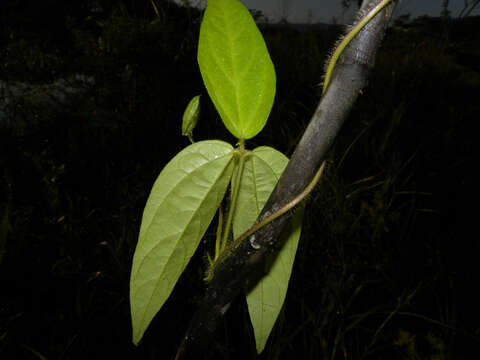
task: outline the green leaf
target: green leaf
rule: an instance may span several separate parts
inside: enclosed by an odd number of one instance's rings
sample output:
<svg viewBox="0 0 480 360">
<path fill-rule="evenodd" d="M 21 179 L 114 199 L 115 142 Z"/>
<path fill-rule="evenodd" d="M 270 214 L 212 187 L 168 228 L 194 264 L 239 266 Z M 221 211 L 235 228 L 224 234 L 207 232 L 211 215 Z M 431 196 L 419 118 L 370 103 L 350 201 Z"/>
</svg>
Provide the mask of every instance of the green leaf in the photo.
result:
<svg viewBox="0 0 480 360">
<path fill-rule="evenodd" d="M 167 299 L 175 284 L 191 258 L 210 223 L 227 189 L 234 167 L 234 150 L 230 144 L 220 141 L 202 141 L 189 146 L 176 155 L 163 169 L 154 184 L 144 210 L 138 243 L 135 251 L 132 268 L 130 286 L 130 297 L 133 332 L 133 342 L 137 344 L 153 318 Z"/>
<path fill-rule="evenodd" d="M 227 129 L 235 136 L 240 139 L 250 139 L 260 132 L 266 122 L 272 106 L 275 94 L 276 79 L 274 67 L 262 36 L 249 12 L 239 0 L 208 0 L 200 31 L 198 54 L 198 61 L 203 80 L 209 94 Z"/>
<path fill-rule="evenodd" d="M 299 208 L 295 214 L 284 234 L 286 238 L 279 252 L 268 257 L 266 262 L 265 275 L 256 285 L 247 291 L 247 301 L 250 317 L 254 330 L 257 352 L 262 352 L 284 302 L 301 231 L 301 224 L 303 216 L 303 208 Z M 247 159 L 241 181 L 237 206 L 233 220 L 234 237 L 236 238 L 252 226 L 266 202 L 288 162 L 287 158 L 277 150 L 267 147 L 259 147 L 253 151 L 251 156 Z"/>
<path fill-rule="evenodd" d="M 187 136 L 193 143 L 193 131 L 198 121 L 199 116 L 200 112 L 200 94 L 191 99 L 185 110 L 183 115 L 182 128 L 182 135 Z"/>
<path fill-rule="evenodd" d="M 245 163 L 238 196 L 236 208 L 233 220 L 233 228 L 234 238 L 236 238 L 251 227 L 257 218 L 264 205 L 288 162 L 288 158 L 278 151 L 269 147 L 263 146 L 257 148 L 251 152 L 250 156 L 246 159 Z"/>
</svg>

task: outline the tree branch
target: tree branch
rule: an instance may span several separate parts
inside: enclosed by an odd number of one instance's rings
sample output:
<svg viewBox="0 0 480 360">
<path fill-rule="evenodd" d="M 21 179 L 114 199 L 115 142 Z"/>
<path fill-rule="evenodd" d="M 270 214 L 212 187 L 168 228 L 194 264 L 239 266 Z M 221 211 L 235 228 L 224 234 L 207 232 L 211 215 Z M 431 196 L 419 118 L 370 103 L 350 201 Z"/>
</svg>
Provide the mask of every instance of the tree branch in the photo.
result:
<svg viewBox="0 0 480 360">
<path fill-rule="evenodd" d="M 291 159 L 260 215 L 259 220 L 275 212 L 297 196 L 311 181 L 325 157 L 349 112 L 362 89 L 366 86 L 369 73 L 374 64 L 375 57 L 396 2 L 394 2 L 382 11 L 360 31 L 343 52 L 337 63 L 327 90 L 321 99 L 312 118 Z M 198 358 L 199 354 L 207 354 L 207 349 L 219 322 L 228 309 L 233 300 L 243 287 L 247 279 L 255 276 L 263 267 L 265 256 L 274 251 L 279 241 L 279 236 L 289 218 L 287 213 L 255 232 L 255 249 L 251 244 L 249 238 L 239 243 L 215 268 L 212 280 L 208 285 L 204 297 L 200 303 L 178 350 L 176 360 Z M 359 19 L 380 1 L 378 0 L 365 0 L 359 12 Z"/>
</svg>

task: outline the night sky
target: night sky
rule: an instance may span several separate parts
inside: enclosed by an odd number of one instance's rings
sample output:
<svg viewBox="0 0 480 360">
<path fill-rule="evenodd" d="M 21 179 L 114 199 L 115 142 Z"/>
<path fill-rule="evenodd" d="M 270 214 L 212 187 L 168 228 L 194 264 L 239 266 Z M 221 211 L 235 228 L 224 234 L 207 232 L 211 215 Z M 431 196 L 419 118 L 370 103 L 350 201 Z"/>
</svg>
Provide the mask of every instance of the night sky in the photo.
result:
<svg viewBox="0 0 480 360">
<path fill-rule="evenodd" d="M 272 21 L 277 21 L 281 14 L 285 13 L 284 8 L 288 14 L 288 21 L 293 22 L 321 22 L 330 23 L 334 17 L 341 23 L 349 22 L 356 7 L 356 1 L 352 0 L 353 4 L 348 12 L 344 11 L 341 6 L 341 0 L 241 0 L 248 8 L 262 10 L 268 17 Z M 396 10 L 397 15 L 409 13 L 414 17 L 424 15 L 435 16 L 439 16 L 443 0 L 400 0 Z M 456 17 L 464 6 L 464 0 L 450 0 L 449 9 L 453 17 Z M 480 15 L 480 5 L 470 14 L 473 15 Z M 194 0 L 191 3 L 205 4 L 205 0 Z"/>
</svg>

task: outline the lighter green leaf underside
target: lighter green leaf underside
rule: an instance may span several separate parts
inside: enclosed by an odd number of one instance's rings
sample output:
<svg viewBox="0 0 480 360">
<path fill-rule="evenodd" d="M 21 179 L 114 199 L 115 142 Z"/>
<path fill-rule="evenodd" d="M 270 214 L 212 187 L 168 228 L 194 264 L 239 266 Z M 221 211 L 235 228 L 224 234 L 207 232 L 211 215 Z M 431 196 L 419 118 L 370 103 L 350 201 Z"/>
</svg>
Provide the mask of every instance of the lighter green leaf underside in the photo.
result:
<svg viewBox="0 0 480 360">
<path fill-rule="evenodd" d="M 198 142 L 187 147 L 173 158 L 161 172 L 154 184 L 144 210 L 138 243 L 135 251 L 132 268 L 130 286 L 130 297 L 133 331 L 133 342 L 137 344 L 153 318 L 168 298 L 175 284 L 191 258 L 210 223 L 229 184 L 234 165 L 233 157 L 234 151 L 230 144 L 214 140 Z"/>
<path fill-rule="evenodd" d="M 252 288 L 247 291 L 247 302 L 256 342 L 257 353 L 262 352 L 273 327 L 283 305 L 285 298 L 301 231 L 301 222 L 304 212 L 299 208 L 284 234 L 286 238 L 281 249 L 278 253 L 268 257 L 265 271 L 266 275 Z M 267 147 L 261 147 L 254 150 L 251 155 L 246 161 L 239 192 L 237 209 L 233 221 L 233 229 L 235 238 L 251 227 L 255 221 L 271 193 L 288 162 L 287 158 L 277 150 Z"/>
<path fill-rule="evenodd" d="M 277 254 L 274 254 L 267 257 L 265 275 L 253 288 L 249 289 L 247 296 L 247 301 L 249 313 L 255 336 L 257 353 L 260 354 L 263 350 L 284 303 L 299 241 L 301 233 L 301 229 L 303 216 L 303 207 L 300 207 L 296 212 L 293 217 L 284 233 L 283 245 Z"/>
<path fill-rule="evenodd" d="M 269 147 L 264 146 L 256 148 L 246 160 L 237 201 L 237 206 L 233 223 L 234 238 L 236 238 L 251 227 L 257 218 L 288 162 L 288 158 L 278 151 Z"/>
<path fill-rule="evenodd" d="M 198 53 L 198 60 L 202 77 L 208 92 L 227 129 L 235 136 L 240 139 L 248 139 L 253 137 L 264 127 L 274 101 L 276 79 L 274 67 L 262 36 L 249 12 L 239 0 L 208 0 L 207 6 L 201 26 Z"/>
</svg>

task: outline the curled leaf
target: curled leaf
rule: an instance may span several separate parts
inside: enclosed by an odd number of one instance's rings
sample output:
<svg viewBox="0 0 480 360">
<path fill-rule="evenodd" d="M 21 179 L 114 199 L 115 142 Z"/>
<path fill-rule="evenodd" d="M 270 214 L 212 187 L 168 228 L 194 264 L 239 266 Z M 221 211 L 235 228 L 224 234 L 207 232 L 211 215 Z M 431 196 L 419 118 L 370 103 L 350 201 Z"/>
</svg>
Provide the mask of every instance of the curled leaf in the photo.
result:
<svg viewBox="0 0 480 360">
<path fill-rule="evenodd" d="M 199 116 L 200 112 L 200 94 L 191 99 L 185 110 L 183 115 L 182 128 L 182 135 L 187 136 L 193 144 L 193 131 L 198 121 Z"/>
</svg>

